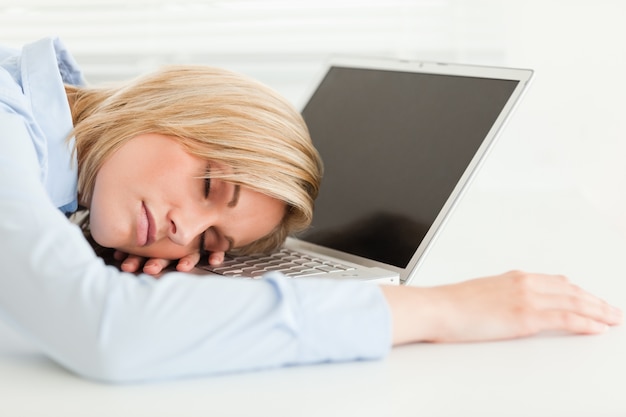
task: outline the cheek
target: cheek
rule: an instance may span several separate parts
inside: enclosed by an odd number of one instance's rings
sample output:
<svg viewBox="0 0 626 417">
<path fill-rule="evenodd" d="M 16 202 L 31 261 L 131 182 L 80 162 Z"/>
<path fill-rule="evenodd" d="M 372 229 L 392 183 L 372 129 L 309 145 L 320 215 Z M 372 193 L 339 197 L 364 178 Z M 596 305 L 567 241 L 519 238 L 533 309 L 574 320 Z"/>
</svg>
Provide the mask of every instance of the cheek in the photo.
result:
<svg viewBox="0 0 626 417">
<path fill-rule="evenodd" d="M 95 241 L 102 246 L 112 248 L 117 247 L 120 243 L 120 238 L 124 235 L 120 221 L 114 222 L 111 216 L 112 212 L 96 204 L 90 209 L 89 225 L 91 234 Z"/>
<path fill-rule="evenodd" d="M 89 206 L 90 214 L 89 223 L 92 236 L 97 243 L 105 247 L 114 248 L 118 246 L 127 239 L 130 227 L 127 220 L 127 216 L 123 216 L 120 211 L 119 202 L 119 196 L 109 195 L 106 188 L 97 183 L 94 189 L 92 197 Z"/>
</svg>

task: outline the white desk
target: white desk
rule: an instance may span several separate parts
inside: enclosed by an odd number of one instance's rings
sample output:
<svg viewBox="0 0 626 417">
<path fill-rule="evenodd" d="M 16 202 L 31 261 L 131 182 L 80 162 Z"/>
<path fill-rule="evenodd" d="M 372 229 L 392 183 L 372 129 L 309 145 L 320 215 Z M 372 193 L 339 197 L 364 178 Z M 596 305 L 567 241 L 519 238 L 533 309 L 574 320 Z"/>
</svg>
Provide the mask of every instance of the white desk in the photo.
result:
<svg viewBox="0 0 626 417">
<path fill-rule="evenodd" d="M 492 343 L 448 345 L 417 345 L 395 349 L 384 361 L 314 366 L 145 385 L 109 386 L 86 381 L 66 372 L 41 355 L 26 341 L 0 323 L 0 416 L 92 417 L 103 416 L 396 416 L 599 417 L 626 416 L 626 325 L 612 329 L 606 335 L 581 337 L 548 335 L 523 340 Z M 431 285 L 456 281 L 515 268 L 567 274 L 575 282 L 626 310 L 626 284 L 623 261 L 626 250 L 626 240 L 595 214 L 576 193 L 489 193 L 472 191 L 459 207 L 444 234 L 432 250 L 416 284 Z"/>
</svg>

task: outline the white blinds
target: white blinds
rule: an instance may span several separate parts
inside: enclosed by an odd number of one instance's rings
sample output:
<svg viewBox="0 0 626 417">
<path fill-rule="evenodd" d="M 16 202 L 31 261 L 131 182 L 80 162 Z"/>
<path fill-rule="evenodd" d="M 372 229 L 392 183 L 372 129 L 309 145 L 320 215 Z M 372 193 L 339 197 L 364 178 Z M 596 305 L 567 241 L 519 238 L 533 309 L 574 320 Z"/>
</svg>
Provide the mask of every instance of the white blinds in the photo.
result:
<svg viewBox="0 0 626 417">
<path fill-rule="evenodd" d="M 216 0 L 212 1 L 192 0 L 171 1 L 147 0 L 53 0 L 0 0 L 0 42 L 17 46 L 43 36 L 58 35 L 63 39 L 82 66 L 90 82 L 125 79 L 165 63 L 198 63 L 222 66 L 248 74 L 273 86 L 296 102 L 302 90 L 330 55 L 346 55 L 385 56 L 434 60 L 498 63 L 501 52 L 501 32 L 492 17 L 498 16 L 499 1 L 491 0 L 360 0 Z"/>
</svg>

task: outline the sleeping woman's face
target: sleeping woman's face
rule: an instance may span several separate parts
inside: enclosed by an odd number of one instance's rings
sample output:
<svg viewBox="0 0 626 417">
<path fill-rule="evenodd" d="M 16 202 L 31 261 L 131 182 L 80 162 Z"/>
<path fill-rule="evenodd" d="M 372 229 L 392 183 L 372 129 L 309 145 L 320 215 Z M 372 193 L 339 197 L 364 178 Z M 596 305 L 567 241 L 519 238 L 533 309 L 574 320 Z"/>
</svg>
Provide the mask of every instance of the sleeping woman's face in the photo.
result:
<svg viewBox="0 0 626 417">
<path fill-rule="evenodd" d="M 207 172 L 229 169 L 224 166 L 189 155 L 172 137 L 156 134 L 142 134 L 130 140 L 106 160 L 97 174 L 92 200 L 86 203 L 90 210 L 90 227 L 92 236 L 98 244 L 128 253 L 151 258 L 176 259 L 202 250 L 211 253 L 220 253 L 249 244 L 270 233 L 281 221 L 285 212 L 285 204 L 279 200 L 243 187 L 218 179 L 206 180 Z"/>
</svg>

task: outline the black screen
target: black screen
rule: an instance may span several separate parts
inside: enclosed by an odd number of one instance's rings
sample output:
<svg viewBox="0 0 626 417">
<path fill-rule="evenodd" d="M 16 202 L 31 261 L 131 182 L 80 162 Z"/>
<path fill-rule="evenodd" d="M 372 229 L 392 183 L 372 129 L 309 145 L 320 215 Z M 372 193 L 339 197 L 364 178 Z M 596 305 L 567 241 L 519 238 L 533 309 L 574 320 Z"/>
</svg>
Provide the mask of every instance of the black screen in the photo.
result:
<svg viewBox="0 0 626 417">
<path fill-rule="evenodd" d="M 404 268 L 421 242 L 517 85 L 519 81 L 378 70 L 332 67 L 302 112 L 314 144 L 322 156 L 325 168 L 321 191 L 317 200 L 311 229 L 299 237 L 311 242 Z"/>
</svg>

